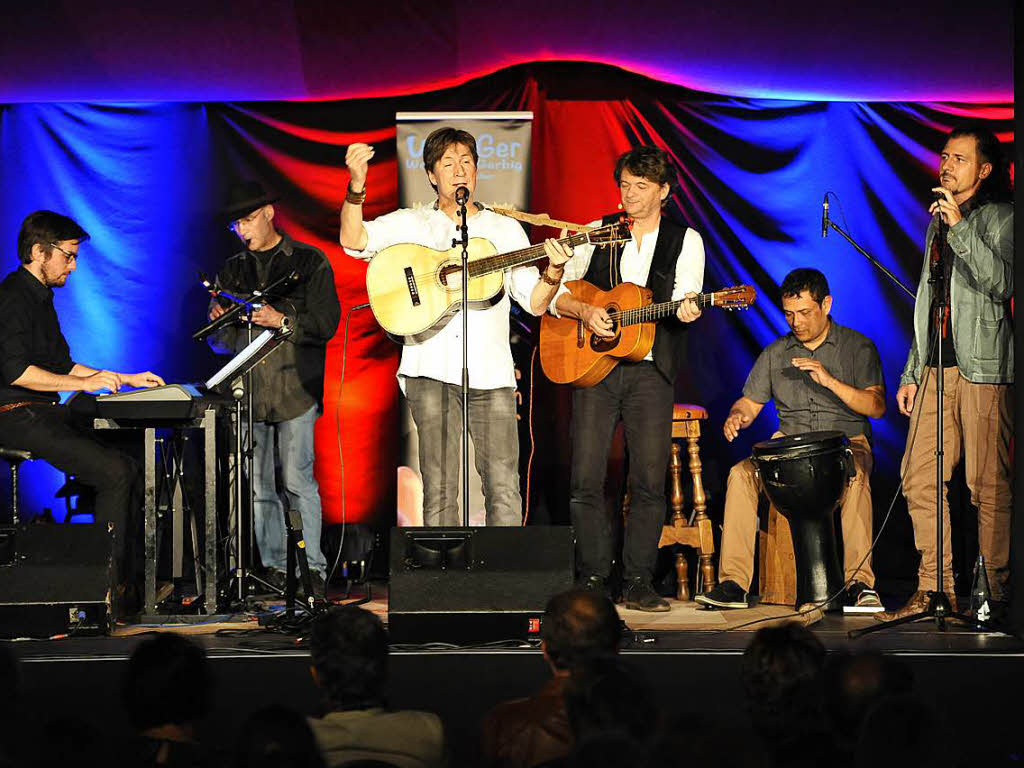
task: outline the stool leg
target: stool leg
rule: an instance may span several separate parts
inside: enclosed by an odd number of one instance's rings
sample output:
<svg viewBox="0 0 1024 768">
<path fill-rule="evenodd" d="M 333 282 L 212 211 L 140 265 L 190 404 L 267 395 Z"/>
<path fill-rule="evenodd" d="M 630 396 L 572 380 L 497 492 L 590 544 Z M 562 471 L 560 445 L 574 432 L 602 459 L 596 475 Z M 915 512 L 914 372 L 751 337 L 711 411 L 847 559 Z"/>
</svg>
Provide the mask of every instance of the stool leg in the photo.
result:
<svg viewBox="0 0 1024 768">
<path fill-rule="evenodd" d="M 19 525 L 18 491 L 18 462 L 12 461 L 9 465 L 10 469 L 11 483 L 11 495 L 12 525 Z"/>
<path fill-rule="evenodd" d="M 706 513 L 706 496 L 703 488 L 702 477 L 702 466 L 699 455 L 698 434 L 687 437 L 689 460 L 689 468 L 693 483 L 693 500 L 695 515 L 694 522 L 698 528 L 700 539 L 700 549 L 699 566 L 701 571 L 703 591 L 707 592 L 714 588 L 716 583 L 713 561 L 714 546 L 711 522 Z"/>
<path fill-rule="evenodd" d="M 687 602 L 691 600 L 688 582 L 688 570 L 686 558 L 684 552 L 680 549 L 675 556 L 675 569 L 677 577 L 677 600 L 681 602 Z"/>
<path fill-rule="evenodd" d="M 673 440 L 671 447 L 671 452 L 669 465 L 670 477 L 670 504 L 672 511 L 671 522 L 672 526 L 685 525 L 683 513 L 684 499 L 682 488 L 682 471 L 681 450 L 679 444 Z"/>
</svg>

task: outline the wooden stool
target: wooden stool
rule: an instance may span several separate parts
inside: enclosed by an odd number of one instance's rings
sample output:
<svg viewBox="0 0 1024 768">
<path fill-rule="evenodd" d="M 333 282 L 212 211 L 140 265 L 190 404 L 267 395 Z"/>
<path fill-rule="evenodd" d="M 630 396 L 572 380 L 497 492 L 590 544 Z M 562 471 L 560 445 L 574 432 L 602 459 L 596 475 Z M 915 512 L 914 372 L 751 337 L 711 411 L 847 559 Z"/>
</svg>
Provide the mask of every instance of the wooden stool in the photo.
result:
<svg viewBox="0 0 1024 768">
<path fill-rule="evenodd" d="M 671 454 L 669 464 L 671 518 L 670 523 L 663 526 L 658 548 L 679 545 L 692 547 L 699 551 L 699 563 L 703 584 L 703 591 L 710 591 L 716 584 L 715 573 L 712 558 L 714 551 L 712 527 L 710 519 L 706 513 L 706 498 L 702 481 L 702 466 L 699 455 L 700 421 L 708 418 L 707 411 L 703 407 L 687 404 L 675 404 L 673 409 Z M 680 439 L 686 439 L 689 458 L 688 467 L 692 478 L 694 518 L 692 525 L 683 514 L 682 467 Z M 685 554 L 680 551 L 675 555 L 675 568 L 677 576 L 677 600 L 689 602 L 688 571 Z M 622 514 L 628 515 L 630 500 L 628 478 Z"/>
</svg>

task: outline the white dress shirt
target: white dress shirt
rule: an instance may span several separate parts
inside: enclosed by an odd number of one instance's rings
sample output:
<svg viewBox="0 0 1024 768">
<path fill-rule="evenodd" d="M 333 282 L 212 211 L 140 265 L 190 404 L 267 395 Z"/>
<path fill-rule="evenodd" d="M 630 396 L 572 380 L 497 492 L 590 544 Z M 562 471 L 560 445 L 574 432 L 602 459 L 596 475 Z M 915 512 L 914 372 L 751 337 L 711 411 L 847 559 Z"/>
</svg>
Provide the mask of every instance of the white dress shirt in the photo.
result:
<svg viewBox="0 0 1024 768">
<path fill-rule="evenodd" d="M 468 360 L 470 387 L 476 389 L 493 389 L 516 386 L 509 337 L 510 294 L 531 315 L 530 296 L 540 277 L 537 267 L 525 266 L 505 272 L 505 291 L 500 301 L 485 309 L 470 309 L 468 321 Z M 368 261 L 382 249 L 398 243 L 412 243 L 443 251 L 450 250 L 453 238 L 460 237 L 455 221 L 433 206 L 413 209 L 400 209 L 365 223 L 367 243 L 363 251 L 345 250 L 349 255 Z M 459 309 L 442 330 L 422 343 L 403 345 L 398 373 L 399 382 L 404 392 L 404 377 L 425 377 L 460 386 L 462 379 L 462 313 Z M 530 243 L 522 227 L 515 220 L 484 209 L 468 217 L 469 238 L 479 237 L 489 240 L 500 254 L 529 247 Z"/>
<path fill-rule="evenodd" d="M 705 261 L 705 254 L 702 236 L 695 230 L 687 227 L 680 252 L 677 257 L 671 301 L 676 301 L 683 298 L 688 292 L 701 293 Z M 644 235 L 639 246 L 634 236 L 623 249 L 619 266 L 621 281 L 646 286 L 660 228 Z M 572 258 L 567 262 L 564 274 L 564 282 L 584 278 L 596 247 L 588 244 L 576 247 Z M 549 307 L 550 313 L 559 316 L 555 306 L 559 297 L 570 292 L 562 283 Z M 601 220 L 590 222 L 589 226 L 602 226 Z M 653 351 L 643 359 L 653 361 Z"/>
</svg>

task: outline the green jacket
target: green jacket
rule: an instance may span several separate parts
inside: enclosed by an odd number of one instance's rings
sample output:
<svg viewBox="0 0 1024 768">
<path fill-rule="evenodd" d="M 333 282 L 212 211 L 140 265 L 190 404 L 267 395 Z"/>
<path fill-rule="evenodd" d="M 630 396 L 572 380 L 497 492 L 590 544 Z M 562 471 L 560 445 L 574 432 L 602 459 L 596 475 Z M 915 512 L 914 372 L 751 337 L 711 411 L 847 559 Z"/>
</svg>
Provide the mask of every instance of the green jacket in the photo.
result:
<svg viewBox="0 0 1024 768">
<path fill-rule="evenodd" d="M 969 382 L 990 384 L 1012 384 L 1014 380 L 1014 334 L 1010 303 L 1014 288 L 1014 258 L 1013 205 L 1005 203 L 987 203 L 974 209 L 962 220 L 948 230 L 947 240 L 955 255 L 950 290 L 952 331 L 959 371 Z M 934 218 L 927 231 L 924 263 L 916 299 L 914 318 L 914 336 L 900 384 L 920 383 L 922 370 L 928 357 L 930 336 L 932 289 L 928 282 L 930 271 L 929 256 L 936 225 Z"/>
</svg>

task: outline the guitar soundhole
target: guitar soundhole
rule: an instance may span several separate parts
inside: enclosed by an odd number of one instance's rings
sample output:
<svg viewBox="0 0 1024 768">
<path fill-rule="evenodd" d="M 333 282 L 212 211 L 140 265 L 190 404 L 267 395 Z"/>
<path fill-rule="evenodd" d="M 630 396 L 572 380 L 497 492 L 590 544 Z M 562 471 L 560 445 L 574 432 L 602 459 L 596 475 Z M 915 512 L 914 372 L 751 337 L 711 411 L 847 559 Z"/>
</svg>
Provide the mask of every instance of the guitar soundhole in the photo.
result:
<svg viewBox="0 0 1024 768">
<path fill-rule="evenodd" d="M 452 291 L 461 289 L 461 266 L 449 263 L 441 267 L 438 273 L 439 282 L 442 288 Z"/>
<path fill-rule="evenodd" d="M 590 335 L 590 346 L 592 350 L 597 353 L 605 353 L 615 348 L 619 340 L 619 332 L 620 328 L 617 318 L 618 308 L 610 304 L 606 309 L 608 315 L 612 322 L 612 331 L 614 335 L 610 337 L 601 337 L 592 333 Z"/>
</svg>

